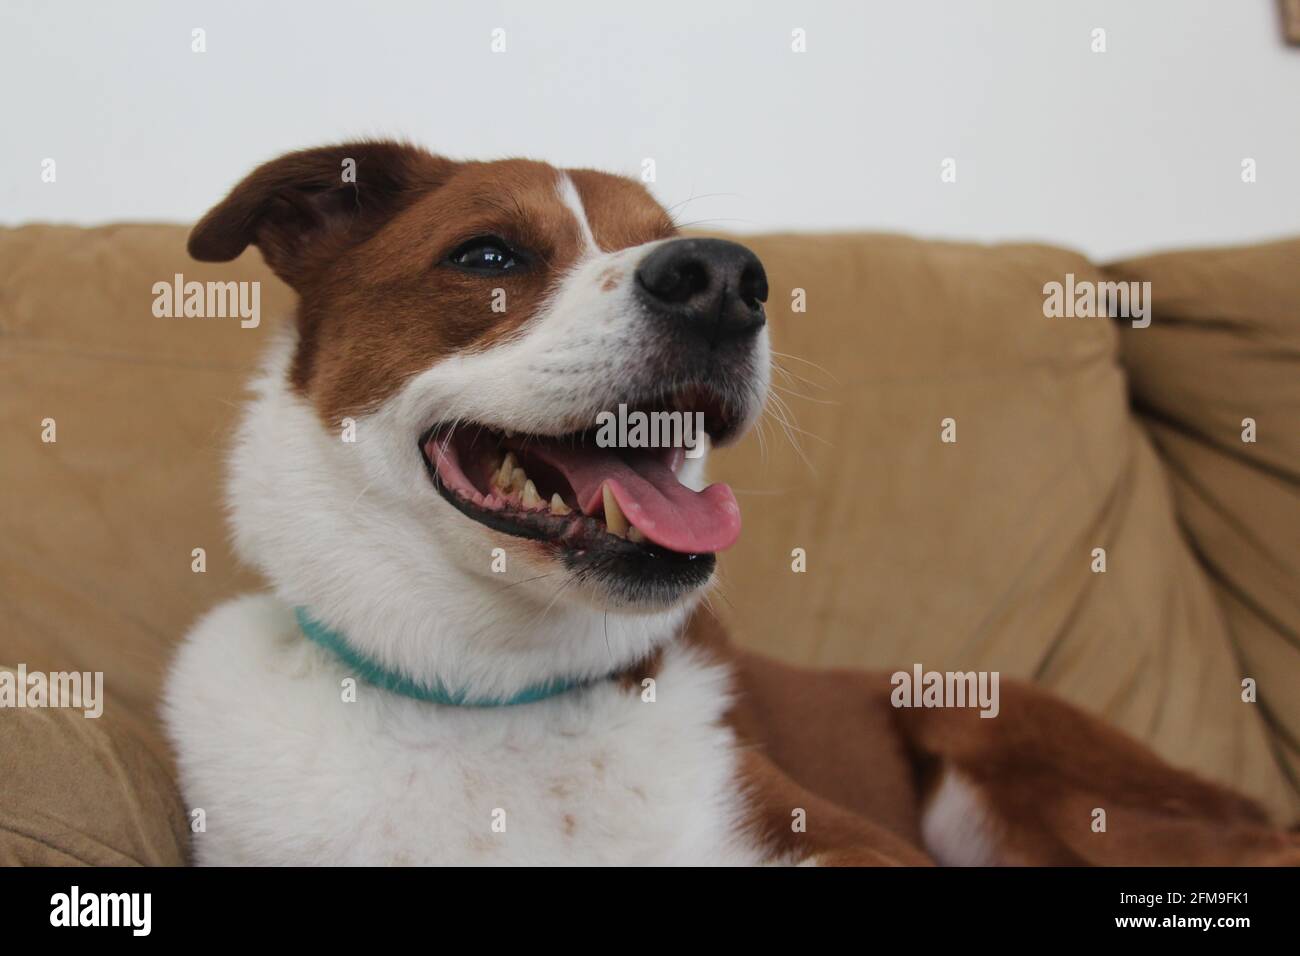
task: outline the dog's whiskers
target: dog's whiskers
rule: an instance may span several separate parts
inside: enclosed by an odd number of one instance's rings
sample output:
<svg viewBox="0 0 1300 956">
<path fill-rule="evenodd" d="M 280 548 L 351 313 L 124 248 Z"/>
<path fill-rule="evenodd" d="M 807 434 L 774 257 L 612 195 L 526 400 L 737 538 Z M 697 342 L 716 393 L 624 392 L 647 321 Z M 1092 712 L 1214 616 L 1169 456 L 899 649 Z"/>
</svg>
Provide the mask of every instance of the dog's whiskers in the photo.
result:
<svg viewBox="0 0 1300 956">
<path fill-rule="evenodd" d="M 840 384 L 836 376 L 823 366 L 804 358 L 795 355 L 791 353 L 786 353 L 771 349 L 771 355 L 803 363 L 827 375 L 836 384 Z"/>
<path fill-rule="evenodd" d="M 577 577 L 571 577 L 558 588 L 545 609 L 539 621 L 539 626 L 544 623 L 549 612 L 556 602 L 566 589 L 576 582 Z"/>
<path fill-rule="evenodd" d="M 352 506 L 354 507 L 368 491 L 375 481 L 372 479 L 365 484 L 352 502 Z"/>
<path fill-rule="evenodd" d="M 548 572 L 543 574 L 528 578 L 505 585 L 500 588 L 498 593 L 506 591 L 518 586 L 551 577 L 558 572 Z"/>
<path fill-rule="evenodd" d="M 770 366 L 774 372 L 778 372 L 785 377 L 786 381 L 792 384 L 798 382 L 822 391 L 826 390 L 829 386 L 798 374 L 787 368 L 777 358 L 773 357 L 770 360 Z"/>
</svg>

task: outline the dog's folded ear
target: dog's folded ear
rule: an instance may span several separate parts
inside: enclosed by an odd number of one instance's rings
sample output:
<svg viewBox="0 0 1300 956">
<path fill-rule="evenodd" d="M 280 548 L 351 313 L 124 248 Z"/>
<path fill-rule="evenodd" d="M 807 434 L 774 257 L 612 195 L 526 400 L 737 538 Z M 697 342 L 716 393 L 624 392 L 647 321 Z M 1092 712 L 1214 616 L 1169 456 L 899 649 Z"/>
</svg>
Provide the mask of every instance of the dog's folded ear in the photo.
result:
<svg viewBox="0 0 1300 956">
<path fill-rule="evenodd" d="M 230 261 L 251 245 L 257 245 L 270 268 L 292 287 L 370 234 L 400 208 L 447 179 L 457 164 L 414 146 L 391 141 L 360 141 L 293 152 L 261 165 L 240 182 L 221 203 L 208 212 L 193 229 L 188 240 L 188 253 L 198 261 Z"/>
</svg>

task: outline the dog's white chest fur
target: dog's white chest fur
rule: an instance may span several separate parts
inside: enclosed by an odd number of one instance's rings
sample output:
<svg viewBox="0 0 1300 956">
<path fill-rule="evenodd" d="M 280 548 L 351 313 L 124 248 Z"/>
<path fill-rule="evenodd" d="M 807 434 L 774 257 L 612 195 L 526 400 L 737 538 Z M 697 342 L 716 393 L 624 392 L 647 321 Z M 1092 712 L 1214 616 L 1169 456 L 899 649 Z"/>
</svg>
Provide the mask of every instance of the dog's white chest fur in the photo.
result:
<svg viewBox="0 0 1300 956">
<path fill-rule="evenodd" d="M 657 673 L 653 703 L 609 681 L 533 704 L 491 709 L 444 707 L 404 698 L 357 681 L 355 702 L 344 701 L 347 668 L 301 636 L 291 611 L 274 597 L 256 596 L 229 602 L 208 615 L 187 638 L 174 666 L 166 703 L 169 728 L 180 755 L 187 808 L 202 811 L 205 829 L 193 837 L 197 862 L 210 864 L 656 864 L 757 862 L 757 849 L 741 835 L 733 736 L 719 721 L 727 703 L 725 671 L 680 647 L 669 648 Z"/>
</svg>

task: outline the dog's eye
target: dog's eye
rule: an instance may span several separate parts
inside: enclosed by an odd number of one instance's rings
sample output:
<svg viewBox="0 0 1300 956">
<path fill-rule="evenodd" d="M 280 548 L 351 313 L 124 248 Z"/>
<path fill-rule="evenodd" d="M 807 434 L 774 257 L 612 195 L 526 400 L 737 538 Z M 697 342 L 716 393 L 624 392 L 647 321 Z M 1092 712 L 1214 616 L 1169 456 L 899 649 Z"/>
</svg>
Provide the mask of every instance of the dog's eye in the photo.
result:
<svg viewBox="0 0 1300 956">
<path fill-rule="evenodd" d="M 506 243 L 497 237 L 489 236 L 472 239 L 456 248 L 448 258 L 448 262 L 465 269 L 476 272 L 493 273 L 511 270 L 518 265 L 518 258 Z"/>
</svg>

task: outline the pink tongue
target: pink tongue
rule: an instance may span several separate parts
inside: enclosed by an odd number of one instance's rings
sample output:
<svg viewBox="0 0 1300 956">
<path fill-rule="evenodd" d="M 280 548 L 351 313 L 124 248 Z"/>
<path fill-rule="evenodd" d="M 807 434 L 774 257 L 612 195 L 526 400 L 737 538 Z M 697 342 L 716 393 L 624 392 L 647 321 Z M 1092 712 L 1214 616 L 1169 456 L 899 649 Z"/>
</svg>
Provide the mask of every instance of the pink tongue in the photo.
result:
<svg viewBox="0 0 1300 956">
<path fill-rule="evenodd" d="M 713 553 L 733 545 L 740 533 L 740 510 L 730 487 L 722 483 L 712 484 L 699 493 L 681 484 L 666 463 L 651 455 L 632 453 L 630 462 L 614 449 L 529 445 L 527 451 L 561 471 L 574 489 L 584 514 L 593 515 L 603 511 L 602 485 L 606 483 L 630 523 L 658 546 L 681 553 Z"/>
</svg>

